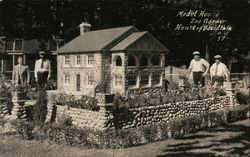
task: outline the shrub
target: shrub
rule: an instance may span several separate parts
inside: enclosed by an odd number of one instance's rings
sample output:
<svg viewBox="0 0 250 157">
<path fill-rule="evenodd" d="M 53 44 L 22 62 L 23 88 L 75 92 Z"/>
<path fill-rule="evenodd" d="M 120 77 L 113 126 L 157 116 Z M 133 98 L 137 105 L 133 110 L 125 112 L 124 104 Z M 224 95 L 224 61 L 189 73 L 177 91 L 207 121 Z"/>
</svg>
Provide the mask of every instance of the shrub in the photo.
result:
<svg viewBox="0 0 250 157">
<path fill-rule="evenodd" d="M 58 121 L 59 125 L 66 126 L 71 126 L 72 124 L 72 116 L 71 118 L 68 114 L 64 113 L 58 117 Z"/>
<path fill-rule="evenodd" d="M 47 104 L 48 102 L 47 97 L 47 93 L 45 89 L 40 89 L 38 93 L 38 95 L 36 103 L 33 108 L 34 116 L 33 116 L 34 118 L 34 122 L 37 123 L 42 123 L 46 120 L 47 112 Z"/>
<path fill-rule="evenodd" d="M 204 87 L 200 88 L 192 87 L 184 89 L 180 89 L 176 87 L 177 88 L 172 88 L 172 89 L 165 92 L 161 91 L 156 91 L 158 92 L 152 91 L 147 92 L 149 93 L 137 94 L 136 93 L 124 95 L 116 94 L 114 99 L 114 103 L 115 109 L 120 108 L 127 108 L 127 109 L 131 108 L 135 108 L 145 106 L 154 106 L 164 104 L 180 102 L 185 101 L 201 100 L 213 97 L 223 96 L 226 95 L 226 94 L 223 89 L 216 88 L 212 88 Z"/>
<path fill-rule="evenodd" d="M 74 95 L 63 93 L 59 93 L 61 94 L 52 95 L 52 103 L 56 105 L 61 105 L 71 107 L 77 108 L 86 109 L 93 111 L 99 111 L 100 108 L 99 107 L 97 104 L 97 100 L 93 97 L 91 97 L 84 95 L 79 99 L 77 99 Z"/>
<path fill-rule="evenodd" d="M 33 131 L 35 126 L 34 123 L 21 120 L 17 120 L 19 119 L 11 121 L 11 124 L 17 132 L 20 137 L 24 139 L 27 139 L 28 140 L 33 138 Z"/>
<path fill-rule="evenodd" d="M 240 104 L 242 104 L 249 105 L 250 103 L 250 94 L 245 93 L 240 91 L 236 91 L 235 94 L 236 101 Z"/>
</svg>

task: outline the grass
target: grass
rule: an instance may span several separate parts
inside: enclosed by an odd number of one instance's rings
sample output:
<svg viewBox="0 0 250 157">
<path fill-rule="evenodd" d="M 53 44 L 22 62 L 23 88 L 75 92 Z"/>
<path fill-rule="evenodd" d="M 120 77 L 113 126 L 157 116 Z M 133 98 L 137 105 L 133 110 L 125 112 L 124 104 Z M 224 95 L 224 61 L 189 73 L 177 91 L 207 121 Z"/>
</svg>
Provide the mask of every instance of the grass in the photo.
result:
<svg viewBox="0 0 250 157">
<path fill-rule="evenodd" d="M 0 156 L 3 157 L 105 157 L 160 157 L 183 156 L 231 156 L 235 157 L 240 156 L 247 156 L 247 154 L 250 154 L 250 139 L 249 135 L 250 129 L 250 118 L 242 121 L 226 125 L 225 126 L 207 129 L 187 136 L 175 139 L 170 139 L 141 146 L 128 148 L 124 149 L 82 149 L 60 145 L 55 144 L 48 141 L 41 142 L 32 140 L 30 141 L 17 138 L 13 135 L 0 134 Z"/>
</svg>

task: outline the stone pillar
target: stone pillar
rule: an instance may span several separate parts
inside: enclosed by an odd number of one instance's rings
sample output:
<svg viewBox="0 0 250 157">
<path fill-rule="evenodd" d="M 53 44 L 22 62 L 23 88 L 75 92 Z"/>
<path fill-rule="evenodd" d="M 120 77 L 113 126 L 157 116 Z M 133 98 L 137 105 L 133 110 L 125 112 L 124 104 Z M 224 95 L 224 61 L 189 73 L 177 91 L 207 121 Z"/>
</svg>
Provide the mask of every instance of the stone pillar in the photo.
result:
<svg viewBox="0 0 250 157">
<path fill-rule="evenodd" d="M 112 127 L 112 123 L 113 117 L 112 110 L 113 104 L 114 94 L 98 93 L 96 94 L 96 98 L 98 102 L 98 104 L 97 104 L 100 108 L 99 112 L 100 114 L 98 125 L 99 130 L 106 130 Z"/>
<path fill-rule="evenodd" d="M 12 100 L 13 106 L 13 108 L 11 112 L 10 119 L 18 119 L 27 120 L 27 117 L 25 108 L 25 104 L 26 100 Z"/>
<path fill-rule="evenodd" d="M 224 81 L 223 88 L 225 89 L 226 93 L 226 95 L 230 97 L 230 105 L 233 105 L 234 103 L 234 96 L 232 87 L 232 83 L 229 81 L 225 82 Z"/>
<path fill-rule="evenodd" d="M 5 114 L 6 116 L 9 112 L 8 109 L 8 105 L 6 101 L 7 101 L 7 97 L 0 97 L 0 105 L 1 109 L 0 113 L 0 117 L 5 117 Z"/>
</svg>

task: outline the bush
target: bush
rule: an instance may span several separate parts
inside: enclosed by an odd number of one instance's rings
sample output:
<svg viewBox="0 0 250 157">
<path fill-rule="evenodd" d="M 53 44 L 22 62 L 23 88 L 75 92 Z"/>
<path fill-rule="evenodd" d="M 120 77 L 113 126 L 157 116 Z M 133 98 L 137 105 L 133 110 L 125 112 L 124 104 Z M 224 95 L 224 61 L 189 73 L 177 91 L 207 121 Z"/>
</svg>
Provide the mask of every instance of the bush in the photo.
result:
<svg viewBox="0 0 250 157">
<path fill-rule="evenodd" d="M 71 117 L 67 114 L 64 113 L 58 117 L 58 121 L 59 125 L 66 126 L 71 126 L 72 124 L 72 117 Z"/>
<path fill-rule="evenodd" d="M 184 101 L 188 101 L 201 100 L 213 97 L 223 96 L 227 95 L 223 89 L 215 88 L 208 88 L 204 87 L 200 88 L 192 87 L 190 85 L 190 88 L 182 89 L 171 87 L 171 90 L 165 91 L 167 92 L 159 91 L 156 92 L 152 91 L 147 92 L 149 93 L 140 94 L 136 94 L 136 93 L 124 95 L 116 94 L 114 99 L 114 103 L 115 109 L 120 108 L 124 108 L 128 109 L 131 108 L 135 108 L 145 106 L 153 106 L 171 103 L 181 102 Z"/>
<path fill-rule="evenodd" d="M 15 120 L 11 121 L 11 124 L 17 132 L 20 137 L 24 139 L 28 140 L 33 138 L 33 131 L 35 126 L 34 123 L 21 120 Z"/>
<path fill-rule="evenodd" d="M 34 122 L 37 123 L 44 123 L 46 119 L 47 113 L 47 104 L 48 102 L 47 97 L 47 93 L 45 89 L 40 89 L 42 90 L 39 90 L 37 99 L 36 103 L 33 108 Z"/>
<path fill-rule="evenodd" d="M 99 107 L 97 104 L 97 100 L 93 97 L 91 97 L 84 95 L 79 99 L 78 99 L 73 95 L 68 94 L 64 93 L 59 93 L 61 94 L 52 95 L 52 103 L 56 105 L 60 105 L 77 108 L 83 109 L 87 109 L 93 111 L 99 111 L 100 108 Z"/>
<path fill-rule="evenodd" d="M 236 91 L 238 92 L 235 92 L 235 96 L 236 100 L 239 104 L 243 104 L 248 105 L 250 104 L 250 94 L 245 93 L 240 91 Z"/>
<path fill-rule="evenodd" d="M 48 139 L 57 143 L 66 145 L 73 146 L 88 148 L 120 148 L 139 145 L 160 140 L 166 139 L 170 137 L 181 137 L 189 133 L 195 132 L 201 129 L 215 126 L 222 125 L 228 122 L 233 122 L 239 120 L 246 119 L 247 113 L 247 106 L 238 106 L 224 109 L 202 115 L 198 115 L 182 118 L 174 119 L 170 121 L 165 123 L 161 123 L 140 127 L 127 129 L 115 130 L 98 131 L 87 128 L 82 129 L 76 128 L 72 126 L 52 124 L 45 124 L 38 127 L 34 130 L 33 123 L 30 124 L 26 122 L 16 122 L 15 127 L 20 135 L 23 135 L 20 137 L 31 139 L 29 138 L 33 137 L 38 140 L 44 140 Z"/>
</svg>

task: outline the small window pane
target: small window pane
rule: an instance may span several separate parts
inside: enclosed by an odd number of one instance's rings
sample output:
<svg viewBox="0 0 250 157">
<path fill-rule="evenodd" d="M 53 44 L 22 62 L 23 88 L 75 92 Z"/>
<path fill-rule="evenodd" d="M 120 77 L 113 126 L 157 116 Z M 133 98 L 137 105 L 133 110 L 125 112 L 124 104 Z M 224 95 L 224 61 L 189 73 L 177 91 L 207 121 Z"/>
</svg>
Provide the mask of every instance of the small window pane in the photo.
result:
<svg viewBox="0 0 250 157">
<path fill-rule="evenodd" d="M 88 65 L 93 65 L 95 61 L 94 56 L 95 55 L 88 55 Z"/>
<path fill-rule="evenodd" d="M 79 56 L 76 56 L 76 64 L 79 65 L 81 64 L 81 56 L 77 55 Z"/>
<path fill-rule="evenodd" d="M 115 85 L 118 86 L 122 86 L 122 75 L 115 75 Z"/>
<path fill-rule="evenodd" d="M 22 50 L 22 45 L 23 41 L 21 40 L 15 40 L 15 50 L 20 51 Z"/>
<path fill-rule="evenodd" d="M 153 74 L 152 77 L 152 84 L 159 84 L 160 82 L 160 74 Z"/>
<path fill-rule="evenodd" d="M 141 77 L 141 81 L 140 81 L 142 85 L 148 85 L 149 81 L 149 75 L 142 75 Z"/>
<path fill-rule="evenodd" d="M 88 76 L 88 85 L 93 85 L 94 83 L 94 76 Z"/>
<path fill-rule="evenodd" d="M 70 75 L 69 74 L 65 74 L 65 83 L 70 83 Z"/>
<path fill-rule="evenodd" d="M 7 40 L 6 43 L 6 50 L 13 50 L 14 40 Z"/>
<path fill-rule="evenodd" d="M 65 56 L 65 65 L 70 65 L 70 56 Z"/>
<path fill-rule="evenodd" d="M 129 75 L 128 78 L 128 85 L 136 85 L 137 83 L 137 76 L 135 75 Z"/>
</svg>

